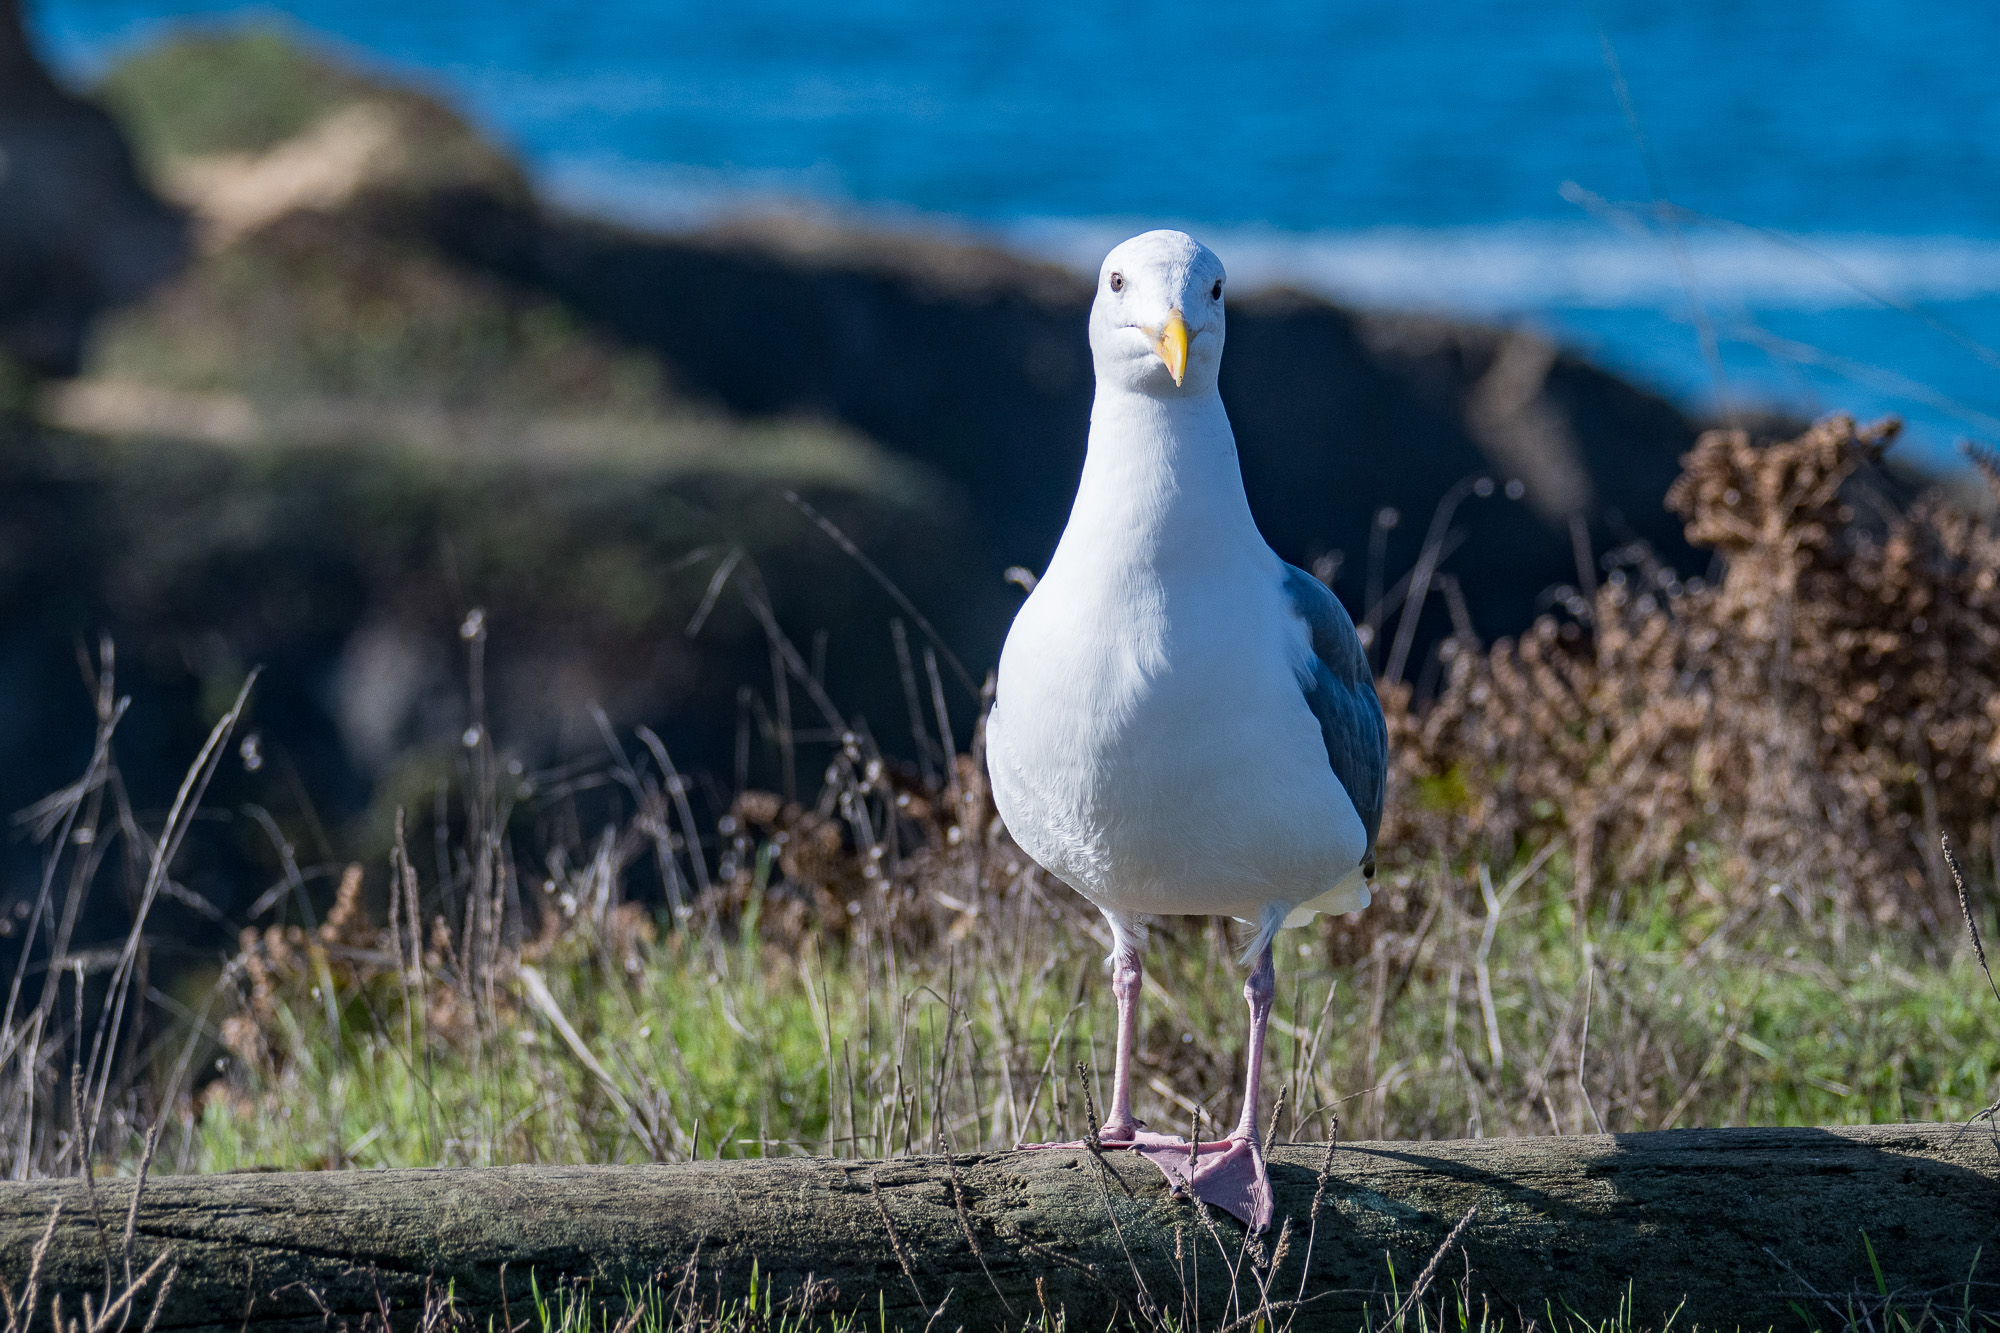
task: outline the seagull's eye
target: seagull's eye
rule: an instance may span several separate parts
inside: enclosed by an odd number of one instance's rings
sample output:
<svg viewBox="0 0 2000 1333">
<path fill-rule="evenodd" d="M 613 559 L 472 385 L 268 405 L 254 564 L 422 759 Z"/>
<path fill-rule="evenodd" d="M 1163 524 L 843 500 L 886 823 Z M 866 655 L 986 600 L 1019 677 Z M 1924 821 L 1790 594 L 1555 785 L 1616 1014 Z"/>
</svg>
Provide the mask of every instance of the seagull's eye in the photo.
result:
<svg viewBox="0 0 2000 1333">
<path fill-rule="evenodd" d="M 1114 292 L 1119 292 L 1123 290 L 1125 281 L 1121 273 L 1114 272 L 1110 275 L 1109 282 L 1110 289 Z"/>
<path fill-rule="evenodd" d="M 1223 283 L 1219 278 L 1214 284 L 1211 293 L 1211 299 L 1216 300 L 1221 300 Z"/>
</svg>

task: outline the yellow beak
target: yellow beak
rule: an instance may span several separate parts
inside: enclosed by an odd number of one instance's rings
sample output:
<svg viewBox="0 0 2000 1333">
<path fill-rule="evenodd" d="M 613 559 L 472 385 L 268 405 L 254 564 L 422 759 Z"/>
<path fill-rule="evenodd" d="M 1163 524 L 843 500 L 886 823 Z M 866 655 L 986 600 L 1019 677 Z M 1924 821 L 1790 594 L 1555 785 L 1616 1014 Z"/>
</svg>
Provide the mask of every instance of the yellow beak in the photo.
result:
<svg viewBox="0 0 2000 1333">
<path fill-rule="evenodd" d="M 1182 312 L 1175 308 L 1170 313 L 1154 345 L 1154 350 L 1166 365 L 1177 386 L 1182 384 L 1186 366 L 1189 335 Z"/>
</svg>

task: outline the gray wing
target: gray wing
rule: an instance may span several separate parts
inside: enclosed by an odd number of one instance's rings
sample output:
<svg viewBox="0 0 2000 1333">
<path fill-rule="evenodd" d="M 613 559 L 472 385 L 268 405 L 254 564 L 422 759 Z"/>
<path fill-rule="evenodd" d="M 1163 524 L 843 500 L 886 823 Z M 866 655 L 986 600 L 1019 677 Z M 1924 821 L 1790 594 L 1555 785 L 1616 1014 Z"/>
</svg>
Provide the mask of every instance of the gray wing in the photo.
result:
<svg viewBox="0 0 2000 1333">
<path fill-rule="evenodd" d="M 1385 800 L 1388 759 L 1386 724 L 1363 647 L 1350 617 L 1335 595 L 1307 571 L 1285 564 L 1285 590 L 1295 610 L 1311 629 L 1311 682 L 1305 686 L 1306 699 L 1320 723 L 1330 762 L 1364 824 L 1368 839 L 1363 872 L 1373 875 L 1375 848 Z"/>
</svg>

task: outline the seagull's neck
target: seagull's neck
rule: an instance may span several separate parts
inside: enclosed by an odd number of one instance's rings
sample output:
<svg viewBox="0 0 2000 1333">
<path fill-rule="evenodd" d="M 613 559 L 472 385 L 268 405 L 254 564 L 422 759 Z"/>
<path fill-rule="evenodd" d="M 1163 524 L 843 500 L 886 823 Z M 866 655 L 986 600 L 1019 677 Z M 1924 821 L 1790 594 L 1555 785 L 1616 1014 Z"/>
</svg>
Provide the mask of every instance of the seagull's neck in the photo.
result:
<svg viewBox="0 0 2000 1333">
<path fill-rule="evenodd" d="M 1138 563 L 1160 566 L 1183 560 L 1208 563 L 1233 552 L 1260 553 L 1267 549 L 1250 513 L 1233 436 L 1220 396 L 1214 389 L 1184 398 L 1166 398 L 1100 386 L 1093 406 L 1087 455 L 1073 510 L 1049 573 L 1073 560 L 1101 569 Z"/>
</svg>

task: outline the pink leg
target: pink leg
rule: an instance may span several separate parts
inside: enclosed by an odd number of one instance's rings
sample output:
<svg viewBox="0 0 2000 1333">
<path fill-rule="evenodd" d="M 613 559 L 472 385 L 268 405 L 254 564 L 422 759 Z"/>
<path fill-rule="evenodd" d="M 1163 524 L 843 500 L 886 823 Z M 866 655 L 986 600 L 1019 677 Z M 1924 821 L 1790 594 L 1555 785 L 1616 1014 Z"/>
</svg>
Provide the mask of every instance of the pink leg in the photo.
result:
<svg viewBox="0 0 2000 1333">
<path fill-rule="evenodd" d="M 1267 944 L 1245 984 L 1244 995 L 1250 1010 L 1250 1029 L 1247 1056 L 1247 1085 L 1242 1113 L 1237 1128 L 1229 1138 L 1257 1142 L 1261 1113 L 1261 1075 L 1269 1015 L 1275 992 L 1273 950 Z"/>
<path fill-rule="evenodd" d="M 1130 1113 L 1130 1062 L 1143 969 L 1136 949 L 1121 949 L 1113 962 L 1113 988 L 1120 1014 L 1111 1111 L 1100 1132 L 1102 1146 L 1134 1149 L 1154 1163 L 1172 1182 L 1191 1191 L 1196 1198 L 1223 1208 L 1245 1222 L 1253 1234 L 1268 1228 L 1275 1207 L 1260 1147 L 1258 1125 L 1261 1115 L 1261 1076 L 1269 1015 L 1275 991 L 1272 949 L 1265 947 L 1243 989 L 1251 1017 L 1244 1106 L 1237 1128 L 1224 1140 L 1190 1145 L 1177 1137 L 1146 1132 Z M 1025 1148 L 1084 1148 L 1082 1142 L 1019 1145 Z"/>
<path fill-rule="evenodd" d="M 1131 1078 L 1132 1054 L 1136 1033 L 1137 1004 L 1142 989 L 1143 967 L 1138 945 L 1126 942 L 1119 947 L 1112 960 L 1112 986 L 1118 1017 L 1112 1096 L 1106 1119 L 1099 1129 L 1099 1141 L 1103 1146 L 1126 1148 L 1140 1145 L 1144 1123 L 1134 1118 L 1131 1108 Z M 1018 1145 L 1023 1149 L 1078 1148 L 1084 1146 L 1081 1141 Z"/>
<path fill-rule="evenodd" d="M 1131 1067 L 1136 1028 L 1137 1006 L 1143 979 L 1142 961 L 1137 946 L 1128 944 L 1118 950 L 1113 962 L 1112 985 L 1118 1016 L 1115 1061 L 1111 1104 L 1099 1135 L 1102 1142 L 1132 1143 L 1143 1124 L 1135 1119 L 1131 1110 Z"/>
<path fill-rule="evenodd" d="M 1224 1140 L 1196 1145 L 1190 1168 L 1188 1149 L 1140 1149 L 1172 1178 L 1183 1179 L 1196 1198 L 1220 1206 L 1245 1222 L 1253 1234 L 1268 1227 L 1274 1208 L 1271 1186 L 1261 1153 L 1259 1134 L 1261 1073 L 1269 1014 L 1275 990 L 1272 950 L 1267 945 L 1243 988 L 1251 1017 L 1244 1106 L 1237 1128 Z"/>
</svg>

